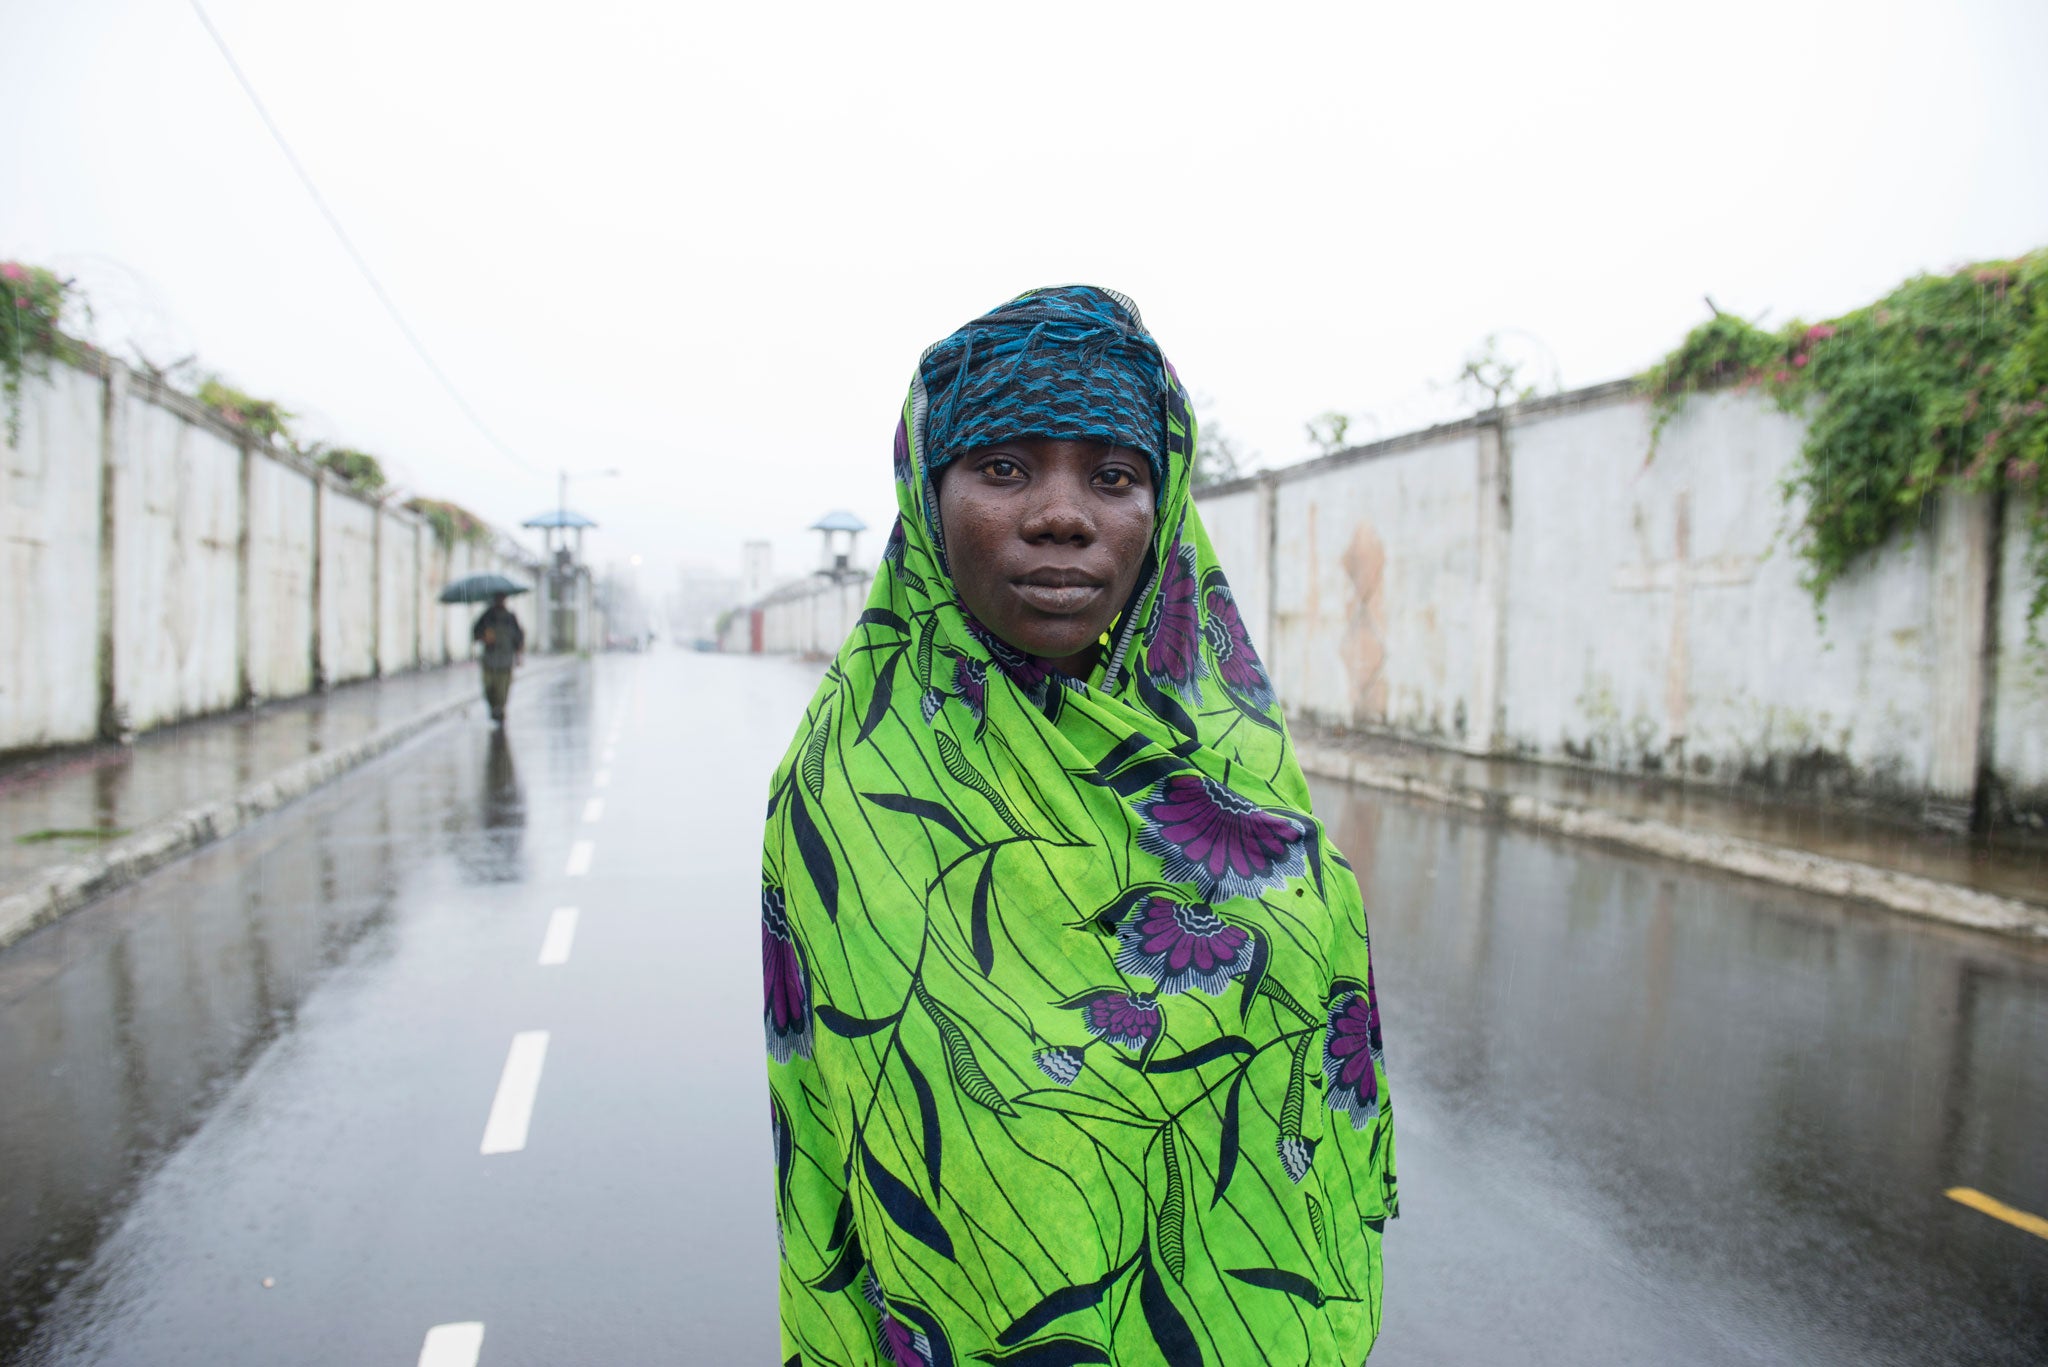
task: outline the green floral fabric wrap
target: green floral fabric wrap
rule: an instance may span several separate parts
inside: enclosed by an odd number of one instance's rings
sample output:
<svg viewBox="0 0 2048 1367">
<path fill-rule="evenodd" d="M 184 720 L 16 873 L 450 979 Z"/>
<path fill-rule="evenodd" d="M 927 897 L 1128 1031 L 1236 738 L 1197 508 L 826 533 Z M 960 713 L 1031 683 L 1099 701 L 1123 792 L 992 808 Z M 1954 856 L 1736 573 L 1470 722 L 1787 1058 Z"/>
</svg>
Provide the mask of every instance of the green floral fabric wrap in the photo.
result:
<svg viewBox="0 0 2048 1367">
<path fill-rule="evenodd" d="M 1381 1300 L 1380 1227 L 1395 1211 L 1394 1150 L 1364 912 L 1354 874 L 1317 822 L 1273 692 L 1189 495 L 1194 420 L 1168 370 L 1166 475 L 1140 593 L 1090 680 L 1066 680 L 984 632 L 955 601 L 921 449 L 924 396 L 914 382 L 895 441 L 899 515 L 864 614 L 828 670 L 772 783 L 765 844 L 762 936 L 785 1362 L 826 1365 L 1360 1363 L 1377 1335 Z"/>
</svg>

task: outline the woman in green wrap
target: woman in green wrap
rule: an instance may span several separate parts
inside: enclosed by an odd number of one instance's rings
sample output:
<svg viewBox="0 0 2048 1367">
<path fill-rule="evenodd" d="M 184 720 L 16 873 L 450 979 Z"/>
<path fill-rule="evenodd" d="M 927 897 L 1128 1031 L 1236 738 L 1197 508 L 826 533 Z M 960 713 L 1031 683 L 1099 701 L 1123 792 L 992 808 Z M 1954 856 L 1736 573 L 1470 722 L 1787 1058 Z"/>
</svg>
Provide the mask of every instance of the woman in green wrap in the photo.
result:
<svg viewBox="0 0 2048 1367">
<path fill-rule="evenodd" d="M 1364 912 L 1354 874 L 1316 821 L 1275 697 L 1189 494 L 1195 430 L 1185 393 L 1127 299 L 1088 286 L 1032 292 L 965 326 L 922 358 L 895 435 L 898 518 L 865 611 L 829 669 L 772 784 L 765 841 L 762 933 L 785 1362 L 815 1367 L 1001 1364 L 1348 1364 L 1364 1361 L 1380 1324 L 1382 1223 L 1395 1212 L 1394 1153 Z"/>
</svg>

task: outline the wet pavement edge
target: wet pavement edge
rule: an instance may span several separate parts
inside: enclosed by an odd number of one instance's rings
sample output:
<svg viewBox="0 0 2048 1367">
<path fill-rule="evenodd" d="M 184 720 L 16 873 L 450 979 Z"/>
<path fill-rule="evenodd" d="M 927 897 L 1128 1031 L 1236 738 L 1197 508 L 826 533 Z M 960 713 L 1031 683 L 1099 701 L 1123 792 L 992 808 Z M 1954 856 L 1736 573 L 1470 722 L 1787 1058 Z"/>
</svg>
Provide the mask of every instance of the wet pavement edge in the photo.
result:
<svg viewBox="0 0 2048 1367">
<path fill-rule="evenodd" d="M 283 807 L 375 759 L 436 724 L 465 714 L 482 701 L 478 695 L 438 704 L 341 749 L 313 754 L 224 798 L 192 806 L 161 819 L 95 853 L 48 867 L 22 889 L 0 898 L 0 949 L 107 894 L 129 885 L 175 859 L 233 834 L 251 821 Z M 545 676 L 574 662 L 566 658 L 528 672 Z"/>
</svg>

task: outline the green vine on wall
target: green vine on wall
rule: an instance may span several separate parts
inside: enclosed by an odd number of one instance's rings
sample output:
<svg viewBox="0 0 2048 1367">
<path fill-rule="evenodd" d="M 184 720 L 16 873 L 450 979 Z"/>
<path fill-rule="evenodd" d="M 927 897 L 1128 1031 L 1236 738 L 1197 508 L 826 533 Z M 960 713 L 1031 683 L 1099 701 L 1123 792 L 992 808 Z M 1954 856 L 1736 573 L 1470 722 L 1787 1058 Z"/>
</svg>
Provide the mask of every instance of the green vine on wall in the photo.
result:
<svg viewBox="0 0 2048 1367">
<path fill-rule="evenodd" d="M 337 476 L 350 490 L 366 497 L 374 497 L 386 486 L 387 478 L 378 459 L 369 453 L 349 448 L 318 448 L 316 463 Z"/>
<path fill-rule="evenodd" d="M 291 447 L 293 438 L 290 422 L 296 415 L 286 410 L 276 401 L 256 398 L 228 384 L 218 374 L 203 380 L 196 397 L 232 426 L 248 432 L 267 446 Z"/>
<path fill-rule="evenodd" d="M 420 516 L 431 525 L 439 542 L 446 548 L 460 543 L 481 546 L 488 546 L 494 538 L 488 523 L 475 514 L 451 501 L 417 497 L 406 502 L 405 507 Z"/>
<path fill-rule="evenodd" d="M 1943 276 L 1921 276 L 1906 282 L 1880 301 L 1823 323 L 1793 322 L 1772 332 L 1720 312 L 1693 330 L 1676 350 L 1640 378 L 1654 406 L 1651 450 L 1691 393 L 1731 387 L 1757 389 L 1809 422 L 1801 456 L 1782 491 L 1804 513 L 1800 551 L 1808 566 L 1804 581 L 1819 604 L 1833 584 L 1863 558 L 1915 523 L 1926 500 L 1946 490 L 2003 493 L 2027 525 L 2031 631 L 2048 609 L 2048 284 L 2048 249 L 2010 260 L 1986 262 Z"/>
<path fill-rule="evenodd" d="M 68 305 L 74 305 L 90 319 L 90 307 L 69 281 L 48 270 L 14 261 L 0 261 L 0 395 L 4 395 L 8 444 L 19 442 L 22 376 L 45 374 L 50 358 L 77 359 L 89 350 L 65 335 L 58 327 Z M 300 442 L 292 429 L 293 414 L 276 401 L 253 397 L 215 374 L 205 378 L 195 397 L 221 419 L 270 449 L 289 452 L 332 472 L 352 493 L 375 499 L 388 485 L 387 475 L 376 456 L 355 449 Z M 460 544 L 490 546 L 496 534 L 481 517 L 451 501 L 414 497 L 404 505 L 427 521 L 444 547 Z"/>
<path fill-rule="evenodd" d="M 11 446 L 20 440 L 20 388 L 23 374 L 41 374 L 50 356 L 69 353 L 68 343 L 58 328 L 72 283 L 48 270 L 14 261 L 0 262 L 0 398 L 4 398 L 6 439 Z"/>
</svg>

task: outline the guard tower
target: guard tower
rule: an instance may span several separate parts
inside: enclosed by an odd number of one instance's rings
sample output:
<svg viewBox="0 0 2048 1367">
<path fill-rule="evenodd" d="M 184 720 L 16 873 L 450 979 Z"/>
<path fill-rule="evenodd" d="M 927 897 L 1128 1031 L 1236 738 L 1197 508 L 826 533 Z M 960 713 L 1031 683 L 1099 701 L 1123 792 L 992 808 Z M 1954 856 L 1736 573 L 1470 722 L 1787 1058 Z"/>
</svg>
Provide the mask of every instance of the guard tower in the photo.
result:
<svg viewBox="0 0 2048 1367">
<path fill-rule="evenodd" d="M 820 533 L 822 542 L 822 560 L 818 573 L 836 577 L 848 573 L 859 533 L 866 530 L 866 524 L 852 513 L 844 510 L 832 510 L 809 528 Z"/>
<path fill-rule="evenodd" d="M 591 578 L 583 562 L 583 532 L 600 524 L 582 514 L 559 506 L 524 521 L 523 527 L 542 530 L 548 565 L 544 583 L 547 591 L 546 614 L 548 648 L 555 651 L 573 651 L 593 648 Z M 568 535 L 573 531 L 575 536 L 573 552 Z"/>
</svg>

